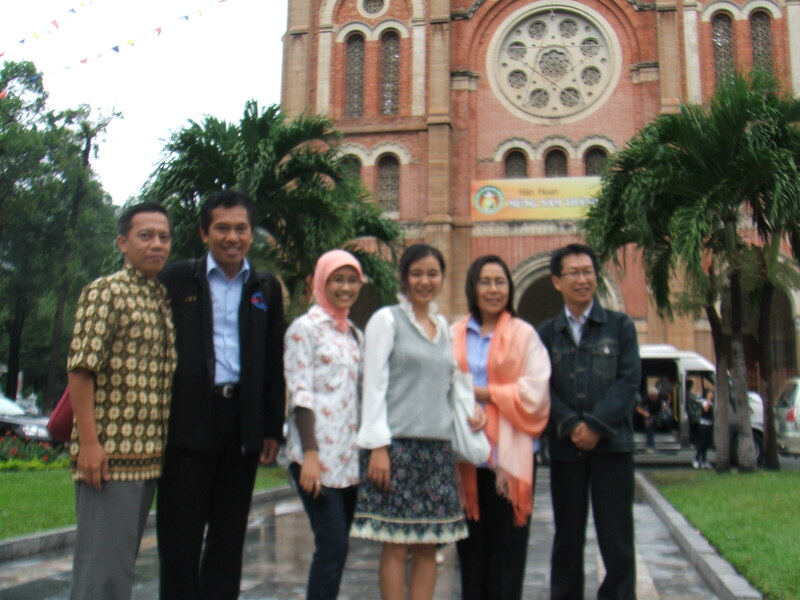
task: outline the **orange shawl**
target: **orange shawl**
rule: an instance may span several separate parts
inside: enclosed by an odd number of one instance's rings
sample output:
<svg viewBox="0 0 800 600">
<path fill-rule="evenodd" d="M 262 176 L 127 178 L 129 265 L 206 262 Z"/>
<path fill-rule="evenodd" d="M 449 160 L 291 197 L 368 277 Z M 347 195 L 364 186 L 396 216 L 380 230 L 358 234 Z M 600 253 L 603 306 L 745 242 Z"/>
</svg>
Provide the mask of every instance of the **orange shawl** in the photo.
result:
<svg viewBox="0 0 800 600">
<path fill-rule="evenodd" d="M 550 409 L 549 389 L 550 363 L 547 351 L 533 328 L 526 322 L 505 312 L 498 319 L 490 344 L 487 362 L 488 386 L 492 401 L 484 406 L 487 417 L 486 432 L 492 447 L 489 465 L 496 472 L 498 492 L 513 504 L 515 526 L 524 525 L 533 508 L 533 439 L 540 436 L 548 421 Z M 476 466 L 468 463 L 459 463 L 462 499 L 467 519 L 479 520 Z M 468 372 L 466 340 L 468 317 L 452 325 L 453 349 L 458 365 L 463 372 Z"/>
</svg>

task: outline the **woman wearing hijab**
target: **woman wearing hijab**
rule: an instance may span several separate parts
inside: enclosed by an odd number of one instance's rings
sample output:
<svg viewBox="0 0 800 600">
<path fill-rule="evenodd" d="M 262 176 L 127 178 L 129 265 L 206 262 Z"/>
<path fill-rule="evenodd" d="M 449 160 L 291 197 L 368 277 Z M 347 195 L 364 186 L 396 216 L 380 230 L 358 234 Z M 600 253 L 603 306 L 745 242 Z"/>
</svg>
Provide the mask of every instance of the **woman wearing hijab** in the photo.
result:
<svg viewBox="0 0 800 600">
<path fill-rule="evenodd" d="M 317 263 L 313 280 L 314 306 L 292 323 L 286 334 L 284 356 L 286 384 L 291 394 L 287 446 L 291 474 L 296 484 L 315 537 L 315 549 L 307 585 L 307 599 L 333 599 L 337 597 L 348 550 L 349 529 L 352 522 L 359 479 L 357 437 L 359 410 L 359 384 L 361 375 L 363 339 L 360 332 L 347 317 L 350 308 L 356 300 L 363 282 L 362 270 L 357 258 L 343 250 L 332 250 L 322 255 Z"/>
<path fill-rule="evenodd" d="M 549 392 L 550 364 L 548 354 L 532 326 L 515 316 L 512 304 L 513 282 L 507 265 L 498 256 L 490 255 L 476 259 L 467 272 L 466 293 L 470 316 L 452 326 L 454 353 L 461 371 L 472 373 L 476 401 L 483 406 L 488 421 L 485 430 L 492 448 L 488 463 L 477 466 L 460 462 L 461 490 L 470 535 L 457 543 L 462 585 L 462 598 L 466 600 L 485 600 L 489 598 L 519 600 L 522 596 L 530 518 L 533 504 L 534 462 L 534 440 L 538 439 L 547 424 L 550 409 Z"/>
</svg>

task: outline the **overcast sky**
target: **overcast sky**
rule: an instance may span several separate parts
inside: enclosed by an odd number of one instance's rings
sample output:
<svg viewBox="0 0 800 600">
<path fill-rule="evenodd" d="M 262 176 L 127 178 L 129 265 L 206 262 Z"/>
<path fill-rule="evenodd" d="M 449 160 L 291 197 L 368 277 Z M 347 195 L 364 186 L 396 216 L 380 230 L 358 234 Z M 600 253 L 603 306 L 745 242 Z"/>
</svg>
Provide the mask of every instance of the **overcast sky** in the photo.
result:
<svg viewBox="0 0 800 600">
<path fill-rule="evenodd" d="M 117 205 L 136 195 L 156 163 L 165 139 L 189 119 L 201 119 L 206 115 L 237 122 L 248 99 L 256 99 L 263 107 L 280 101 L 282 38 L 286 28 L 287 0 L 0 0 L 0 63 L 7 60 L 32 60 L 44 75 L 44 86 L 50 94 L 50 107 L 58 109 L 90 104 L 96 117 L 121 111 L 123 118 L 113 120 L 104 136 L 99 139 L 99 155 L 92 163 L 105 188 Z"/>
</svg>

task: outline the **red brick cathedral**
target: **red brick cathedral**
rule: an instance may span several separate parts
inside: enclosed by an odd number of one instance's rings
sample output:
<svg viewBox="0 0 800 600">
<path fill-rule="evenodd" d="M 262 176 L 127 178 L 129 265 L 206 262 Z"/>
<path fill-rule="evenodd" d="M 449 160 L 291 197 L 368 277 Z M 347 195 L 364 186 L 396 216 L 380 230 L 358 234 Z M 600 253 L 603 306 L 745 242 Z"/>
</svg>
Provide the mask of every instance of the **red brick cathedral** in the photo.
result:
<svg viewBox="0 0 800 600">
<path fill-rule="evenodd" d="M 307 112 L 327 114 L 344 135 L 343 150 L 378 204 L 402 225 L 409 241 L 424 240 L 442 249 L 448 261 L 447 285 L 441 303 L 452 318 L 467 311 L 462 286 L 470 260 L 489 252 L 502 256 L 512 269 L 516 287 L 515 305 L 522 316 L 537 325 L 560 309 L 560 298 L 552 288 L 548 270 L 549 250 L 580 238 L 576 228 L 593 197 L 605 160 L 658 114 L 675 111 L 681 102 L 702 102 L 713 94 L 716 80 L 734 69 L 755 66 L 773 71 L 793 94 L 800 94 L 800 0 L 655 0 L 289 0 L 288 27 L 284 40 L 283 110 L 291 115 Z M 669 343 L 713 357 L 707 322 L 685 319 L 668 322 L 659 319 L 648 297 L 643 274 L 633 259 L 624 274 L 608 273 L 604 303 L 634 317 L 642 343 Z M 795 320 L 800 313 L 800 296 L 790 292 L 777 294 L 775 309 L 778 354 L 783 367 L 792 370 L 797 362 Z"/>
</svg>

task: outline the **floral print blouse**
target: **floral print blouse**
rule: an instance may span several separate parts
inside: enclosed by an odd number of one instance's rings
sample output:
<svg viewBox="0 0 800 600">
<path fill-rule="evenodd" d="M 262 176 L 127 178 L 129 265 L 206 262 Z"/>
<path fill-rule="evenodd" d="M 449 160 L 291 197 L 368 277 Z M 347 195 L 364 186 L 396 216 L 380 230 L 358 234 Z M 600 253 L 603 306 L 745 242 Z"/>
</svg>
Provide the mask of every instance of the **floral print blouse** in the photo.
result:
<svg viewBox="0 0 800 600">
<path fill-rule="evenodd" d="M 284 372 L 290 396 L 287 447 L 288 458 L 292 462 L 303 463 L 303 451 L 299 433 L 295 423 L 295 408 L 302 407 L 312 410 L 315 416 L 315 435 L 319 449 L 322 486 L 340 488 L 357 484 L 359 480 L 357 435 L 358 429 L 360 385 L 363 361 L 363 338 L 361 332 L 353 325 L 344 332 L 337 330 L 335 320 L 316 304 L 308 312 L 295 320 L 287 330 L 284 349 Z"/>
</svg>

